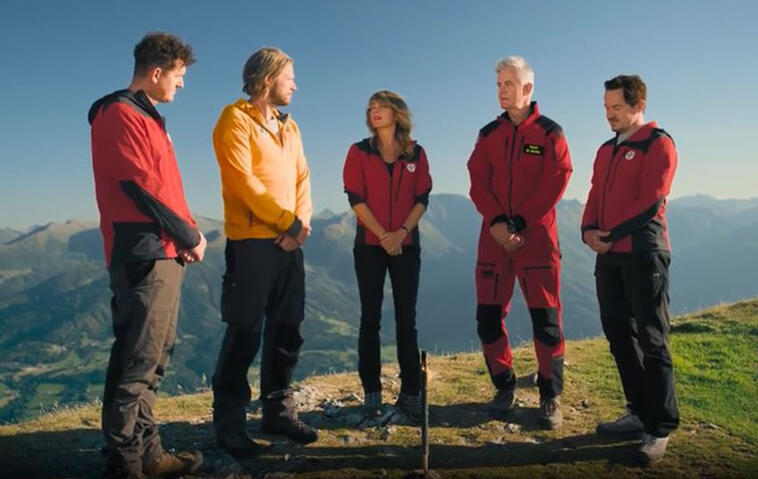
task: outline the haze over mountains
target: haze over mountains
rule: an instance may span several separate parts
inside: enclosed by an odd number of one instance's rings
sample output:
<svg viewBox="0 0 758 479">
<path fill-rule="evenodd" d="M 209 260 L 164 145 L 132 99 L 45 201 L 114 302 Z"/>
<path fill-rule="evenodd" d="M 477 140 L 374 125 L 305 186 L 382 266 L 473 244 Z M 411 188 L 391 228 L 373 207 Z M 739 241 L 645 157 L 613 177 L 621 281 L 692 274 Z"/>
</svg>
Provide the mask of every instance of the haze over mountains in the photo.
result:
<svg viewBox="0 0 758 479">
<path fill-rule="evenodd" d="M 96 222 L 72 220 L 62 224 L 50 224 L 22 232 L 0 227 L 0 300 L 0 420 L 13 421 L 35 414 L 41 406 L 92 400 L 100 394 L 111 337 L 108 282 L 102 259 L 102 243 Z M 694 310 L 710 304 L 757 296 L 755 240 L 758 235 L 758 200 L 717 200 L 704 195 L 670 201 L 668 215 L 673 247 L 671 298 L 675 312 Z M 418 326 L 421 346 L 434 352 L 477 349 L 473 272 L 480 219 L 469 200 L 461 195 L 433 195 L 422 223 L 422 273 L 418 307 Z M 313 220 L 313 233 L 305 248 L 307 292 L 304 353 L 298 368 L 299 377 L 332 370 L 354 369 L 357 363 L 355 347 L 359 312 L 352 257 L 354 215 L 324 211 Z M 190 266 L 184 288 L 178 338 L 172 368 L 161 389 L 169 393 L 191 390 L 209 384 L 223 331 L 218 305 L 223 268 L 224 231 L 219 220 L 200 218 L 200 224 L 210 243 L 204 263 Z M 583 205 L 573 199 L 559 204 L 559 227 L 563 260 L 562 280 L 565 330 L 569 339 L 600 334 L 594 290 L 594 255 L 580 242 L 579 225 Z M 531 325 L 518 292 L 507 323 L 514 342 L 531 339 Z M 394 360 L 394 326 L 391 316 L 391 295 L 388 283 L 385 296 L 384 358 Z"/>
</svg>

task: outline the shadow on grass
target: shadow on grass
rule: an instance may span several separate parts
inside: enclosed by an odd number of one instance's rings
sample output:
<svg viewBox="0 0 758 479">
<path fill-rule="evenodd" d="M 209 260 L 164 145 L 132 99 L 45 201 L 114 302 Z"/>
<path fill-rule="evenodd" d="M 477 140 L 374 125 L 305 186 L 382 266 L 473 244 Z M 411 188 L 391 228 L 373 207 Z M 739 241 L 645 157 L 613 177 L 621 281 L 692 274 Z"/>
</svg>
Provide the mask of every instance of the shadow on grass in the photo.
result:
<svg viewBox="0 0 758 479">
<path fill-rule="evenodd" d="M 321 447 L 316 443 L 306 447 L 275 437 L 257 434 L 258 421 L 252 421 L 252 436 L 264 438 L 272 442 L 272 448 L 257 459 L 238 462 L 216 448 L 211 424 L 193 425 L 184 421 L 160 425 L 164 447 L 180 450 L 199 449 L 205 456 L 205 464 L 193 477 L 226 477 L 232 473 L 260 477 L 269 472 L 331 471 L 348 468 L 361 470 L 384 469 L 412 470 L 419 467 L 420 448 L 399 446 L 390 444 L 361 446 L 347 444 L 343 447 Z M 103 443 L 100 431 L 93 429 L 78 429 L 56 432 L 40 432 L 0 437 L 0 478 L 98 478 L 105 471 L 106 461 L 101 452 Z M 571 463 L 600 460 L 612 464 L 630 465 L 630 444 L 603 441 L 592 435 L 581 435 L 535 443 L 528 442 L 510 442 L 502 444 L 449 445 L 443 444 L 431 444 L 432 466 L 437 469 L 457 469 L 481 467 L 508 467 L 554 463 Z"/>
</svg>

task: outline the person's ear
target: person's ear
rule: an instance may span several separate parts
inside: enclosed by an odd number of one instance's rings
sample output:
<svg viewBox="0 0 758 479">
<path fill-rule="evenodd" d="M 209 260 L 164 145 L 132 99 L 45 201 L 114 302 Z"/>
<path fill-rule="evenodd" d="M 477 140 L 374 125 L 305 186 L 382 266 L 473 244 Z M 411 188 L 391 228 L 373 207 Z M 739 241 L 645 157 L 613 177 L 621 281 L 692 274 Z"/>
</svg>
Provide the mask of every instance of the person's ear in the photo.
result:
<svg viewBox="0 0 758 479">
<path fill-rule="evenodd" d="M 162 73 L 162 69 L 161 68 L 157 66 L 150 70 L 149 74 L 149 78 L 152 83 L 157 84 L 160 78 Z"/>
<path fill-rule="evenodd" d="M 642 99 L 643 100 L 639 100 L 637 104 L 636 111 L 638 113 L 644 113 L 646 106 L 646 100 Z"/>
</svg>

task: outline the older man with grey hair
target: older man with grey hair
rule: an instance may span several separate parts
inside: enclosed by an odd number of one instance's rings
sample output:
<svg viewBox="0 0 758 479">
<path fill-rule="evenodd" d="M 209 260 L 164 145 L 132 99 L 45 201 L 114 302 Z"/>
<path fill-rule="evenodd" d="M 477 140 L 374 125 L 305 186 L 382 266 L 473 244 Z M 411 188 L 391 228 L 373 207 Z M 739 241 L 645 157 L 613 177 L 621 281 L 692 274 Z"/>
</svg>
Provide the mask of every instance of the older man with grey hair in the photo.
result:
<svg viewBox="0 0 758 479">
<path fill-rule="evenodd" d="M 556 211 L 555 207 L 565 191 L 572 169 L 568 147 L 560 125 L 540 114 L 536 101 L 530 101 L 534 88 L 534 71 L 522 57 L 510 56 L 496 63 L 496 80 L 498 100 L 504 112 L 480 130 L 477 141 L 468 163 L 471 183 L 470 196 L 482 218 L 475 275 L 477 295 L 477 329 L 492 382 L 497 390 L 494 398 L 489 404 L 489 410 L 499 416 L 511 410 L 515 402 L 516 379 L 512 366 L 512 356 L 505 324 L 516 279 L 519 283 L 531 316 L 538 367 L 538 383 L 540 395 L 540 423 L 551 430 L 563 423 L 559 397 L 562 391 L 564 342 L 559 291 L 561 259 L 558 242 Z"/>
</svg>

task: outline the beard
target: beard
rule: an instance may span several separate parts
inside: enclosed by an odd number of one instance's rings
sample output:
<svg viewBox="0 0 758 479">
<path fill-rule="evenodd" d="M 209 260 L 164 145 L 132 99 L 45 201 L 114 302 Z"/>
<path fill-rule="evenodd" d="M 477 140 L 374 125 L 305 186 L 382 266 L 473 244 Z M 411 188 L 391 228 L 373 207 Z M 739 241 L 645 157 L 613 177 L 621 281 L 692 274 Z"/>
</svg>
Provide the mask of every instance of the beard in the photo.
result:
<svg viewBox="0 0 758 479">
<path fill-rule="evenodd" d="M 287 106 L 290 102 L 290 98 L 285 94 L 280 93 L 275 91 L 271 91 L 269 95 L 269 99 L 270 103 L 278 107 Z"/>
</svg>

